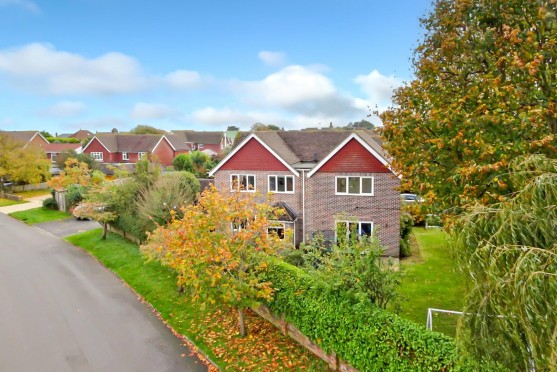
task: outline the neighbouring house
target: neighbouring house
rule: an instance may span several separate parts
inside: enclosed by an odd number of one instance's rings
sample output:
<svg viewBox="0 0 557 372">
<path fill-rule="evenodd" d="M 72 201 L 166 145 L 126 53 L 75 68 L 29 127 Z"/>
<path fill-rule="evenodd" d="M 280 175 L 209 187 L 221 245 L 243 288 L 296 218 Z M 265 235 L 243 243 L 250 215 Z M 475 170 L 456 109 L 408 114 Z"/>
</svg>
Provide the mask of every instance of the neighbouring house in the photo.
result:
<svg viewBox="0 0 557 372">
<path fill-rule="evenodd" d="M 92 156 L 95 160 L 104 164 L 124 164 L 135 163 L 145 155 L 156 158 L 162 165 L 170 166 L 176 154 L 184 152 L 189 152 L 190 148 L 187 144 L 179 142 L 177 138 L 171 135 L 151 134 L 130 134 L 108 133 L 97 133 L 83 149 L 83 152 Z"/>
<path fill-rule="evenodd" d="M 223 133 L 223 136 L 221 140 L 221 150 L 224 150 L 225 148 L 232 147 L 234 144 L 237 136 L 242 134 L 241 132 L 237 130 L 233 130 L 233 131 L 228 130 Z"/>
<path fill-rule="evenodd" d="M 319 233 L 328 241 L 335 241 L 339 225 L 343 224 L 350 231 L 369 236 L 374 230 L 386 248 L 384 256 L 399 257 L 400 209 L 399 179 L 390 169 L 388 159 L 374 133 L 367 131 L 270 131 L 251 133 L 235 146 L 231 152 L 208 174 L 214 177 L 216 188 L 233 192 L 258 192 L 262 194 L 272 193 L 274 202 L 284 210 L 283 216 L 271 228 L 281 235 L 288 229 L 292 230 L 295 244 L 311 239 Z"/>
<path fill-rule="evenodd" d="M 36 131 L 0 131 L 0 134 L 6 135 L 10 137 L 15 141 L 21 143 L 24 149 L 29 146 L 34 146 L 39 147 L 43 149 L 49 144 L 49 141 L 42 136 L 40 132 Z"/>
<path fill-rule="evenodd" d="M 74 133 L 69 133 L 59 134 L 58 137 L 63 138 L 75 138 L 79 140 L 83 140 L 88 138 L 92 138 L 95 134 L 87 130 L 84 130 L 80 129 L 80 130 Z"/>
<path fill-rule="evenodd" d="M 67 152 L 72 150 L 79 154 L 82 152 L 82 147 L 80 143 L 48 143 L 45 147 L 46 156 L 52 163 L 56 162 L 57 158 L 60 153 Z"/>
<path fill-rule="evenodd" d="M 205 131 L 183 130 L 173 130 L 171 133 L 175 135 L 180 140 L 187 144 L 191 149 L 191 151 L 201 151 L 212 157 L 218 155 L 223 149 L 222 145 L 223 141 L 224 133 L 216 131 Z"/>
</svg>

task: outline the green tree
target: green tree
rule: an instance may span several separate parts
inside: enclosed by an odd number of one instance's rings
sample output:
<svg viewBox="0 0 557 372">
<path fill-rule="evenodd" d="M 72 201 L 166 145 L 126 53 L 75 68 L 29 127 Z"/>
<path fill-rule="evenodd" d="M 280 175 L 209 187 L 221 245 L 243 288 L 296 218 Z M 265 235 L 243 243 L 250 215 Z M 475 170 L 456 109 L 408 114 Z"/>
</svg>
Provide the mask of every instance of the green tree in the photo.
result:
<svg viewBox="0 0 557 372">
<path fill-rule="evenodd" d="M 50 177 L 50 161 L 47 159 L 43 150 L 33 146 L 28 146 L 24 149 L 22 144 L 14 140 L 9 136 L 0 134 L 0 191 L 3 190 L 4 182 L 9 180 L 13 182 L 34 184 L 46 180 Z"/>
<path fill-rule="evenodd" d="M 228 126 L 226 130 L 229 131 L 239 131 L 240 129 L 239 127 L 235 126 Z"/>
<path fill-rule="evenodd" d="M 394 160 L 392 166 L 404 176 L 403 188 L 416 191 L 446 208 L 470 204 L 475 202 L 490 203 L 498 201 L 512 190 L 505 172 L 510 160 L 522 154 L 544 153 L 554 157 L 557 152 L 557 112 L 556 108 L 557 82 L 557 26 L 555 0 L 437 0 L 431 14 L 421 21 L 425 31 L 424 41 L 416 48 L 413 62 L 415 79 L 396 91 L 393 100 L 394 106 L 382 114 L 384 146 Z"/>
<path fill-rule="evenodd" d="M 185 153 L 177 155 L 174 159 L 172 163 L 174 167 L 175 170 L 180 171 L 194 172 L 193 163 L 192 165 L 191 156 L 192 155 Z"/>
<path fill-rule="evenodd" d="M 167 133 L 164 130 L 160 129 L 147 125 L 138 125 L 131 130 L 130 129 L 130 133 L 135 134 L 163 134 Z"/>
<path fill-rule="evenodd" d="M 253 124 L 250 130 L 253 131 L 279 131 L 282 129 L 281 128 L 275 125 L 271 124 L 268 125 L 260 123 L 256 123 L 254 124 Z"/>
<path fill-rule="evenodd" d="M 155 227 L 169 223 L 174 215 L 178 217 L 182 217 L 182 208 L 193 203 L 200 189 L 199 181 L 191 173 L 185 172 L 171 172 L 160 176 L 151 186 L 140 191 L 136 205 L 139 219 L 140 219 L 145 231 L 152 231 Z"/>
<path fill-rule="evenodd" d="M 276 210 L 269 205 L 256 203 L 255 195 L 248 193 L 221 194 L 213 187 L 204 191 L 196 204 L 190 205 L 183 209 L 183 218 L 176 218 L 166 227 L 160 227 L 149 236 L 148 243 L 140 247 L 142 251 L 178 272 L 178 284 L 192 290 L 193 298 L 209 304 L 219 302 L 238 308 L 240 335 L 246 335 L 243 310 L 247 307 L 257 306 L 261 300 L 271 300 L 273 293 L 271 283 L 261 281 L 256 274 L 266 267 L 265 254 L 271 254 L 280 248 L 280 241 L 276 234 L 268 234 L 269 219 L 276 218 Z"/>
<path fill-rule="evenodd" d="M 557 312 L 555 306 L 557 299 L 557 160 L 541 156 L 531 156 L 513 161 L 508 169 L 510 180 L 518 191 L 506 200 L 491 206 L 477 206 L 458 220 L 454 229 L 455 234 L 456 254 L 469 281 L 469 292 L 466 297 L 465 312 L 457 334 L 460 347 L 471 355 L 500 363 L 511 370 L 551 371 L 557 369 Z"/>
</svg>

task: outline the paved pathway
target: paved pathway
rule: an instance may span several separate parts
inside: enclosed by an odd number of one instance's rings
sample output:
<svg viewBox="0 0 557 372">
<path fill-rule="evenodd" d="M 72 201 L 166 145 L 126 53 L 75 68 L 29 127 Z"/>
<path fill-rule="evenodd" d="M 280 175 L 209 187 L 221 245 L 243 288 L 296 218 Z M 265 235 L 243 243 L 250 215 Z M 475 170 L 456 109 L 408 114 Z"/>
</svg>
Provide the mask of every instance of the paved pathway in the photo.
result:
<svg viewBox="0 0 557 372">
<path fill-rule="evenodd" d="M 28 201 L 27 203 L 11 205 L 10 206 L 0 207 L 0 213 L 8 214 L 10 213 L 27 210 L 42 207 L 42 201 L 52 196 L 49 194 L 30 198 L 26 199 Z"/>
<path fill-rule="evenodd" d="M 160 371 L 206 371 L 207 367 L 201 364 L 161 322 L 115 275 L 86 253 L 53 235 L 4 215 L 0 215 L 0 371 L 34 372 L 97 371 L 141 372 Z"/>
</svg>

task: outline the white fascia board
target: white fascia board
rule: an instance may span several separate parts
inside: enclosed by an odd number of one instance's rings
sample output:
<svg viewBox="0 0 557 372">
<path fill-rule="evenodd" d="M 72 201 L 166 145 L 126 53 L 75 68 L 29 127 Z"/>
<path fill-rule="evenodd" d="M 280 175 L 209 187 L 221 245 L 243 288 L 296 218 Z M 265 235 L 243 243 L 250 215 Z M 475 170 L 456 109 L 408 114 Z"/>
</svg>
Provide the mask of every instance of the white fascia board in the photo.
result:
<svg viewBox="0 0 557 372">
<path fill-rule="evenodd" d="M 307 174 L 308 179 L 315 173 L 335 155 L 351 140 L 354 139 L 359 143 L 369 152 L 375 157 L 392 172 L 390 165 L 387 160 L 376 151 L 368 144 L 361 138 L 355 133 L 354 133 L 349 136 L 340 144 L 325 158 L 319 163 L 309 172 Z"/>
<path fill-rule="evenodd" d="M 276 158 L 295 175 L 299 178 L 299 172 L 297 171 L 284 160 L 280 156 L 258 137 L 253 133 L 247 137 L 231 152 L 214 168 L 209 172 L 209 176 L 213 176 L 216 171 L 239 151 L 245 144 L 249 142 L 249 140 L 254 139 L 257 141 Z"/>
<path fill-rule="evenodd" d="M 89 145 L 93 142 L 93 140 L 97 139 L 97 140 L 101 145 L 102 146 L 108 151 L 106 152 L 112 153 L 100 140 L 97 136 L 94 136 L 89 142 L 82 150 L 82 152 L 86 152 L 85 151 Z"/>
</svg>

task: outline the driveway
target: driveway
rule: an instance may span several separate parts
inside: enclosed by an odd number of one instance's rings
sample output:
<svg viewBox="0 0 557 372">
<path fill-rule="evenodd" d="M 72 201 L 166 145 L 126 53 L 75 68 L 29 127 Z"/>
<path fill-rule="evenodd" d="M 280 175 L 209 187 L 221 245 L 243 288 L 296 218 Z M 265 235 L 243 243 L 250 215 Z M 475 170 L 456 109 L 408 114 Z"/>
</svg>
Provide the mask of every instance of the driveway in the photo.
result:
<svg viewBox="0 0 557 372">
<path fill-rule="evenodd" d="M 111 272 L 86 253 L 53 235 L 4 215 L 0 214 L 0 303 L 0 371 L 57 371 L 207 371 L 206 367 L 196 358 L 190 356 L 190 352 L 154 314 Z"/>
<path fill-rule="evenodd" d="M 99 223 L 95 221 L 77 220 L 71 217 L 66 219 L 46 222 L 35 224 L 34 226 L 46 231 L 58 237 L 62 238 L 101 227 Z"/>
</svg>

